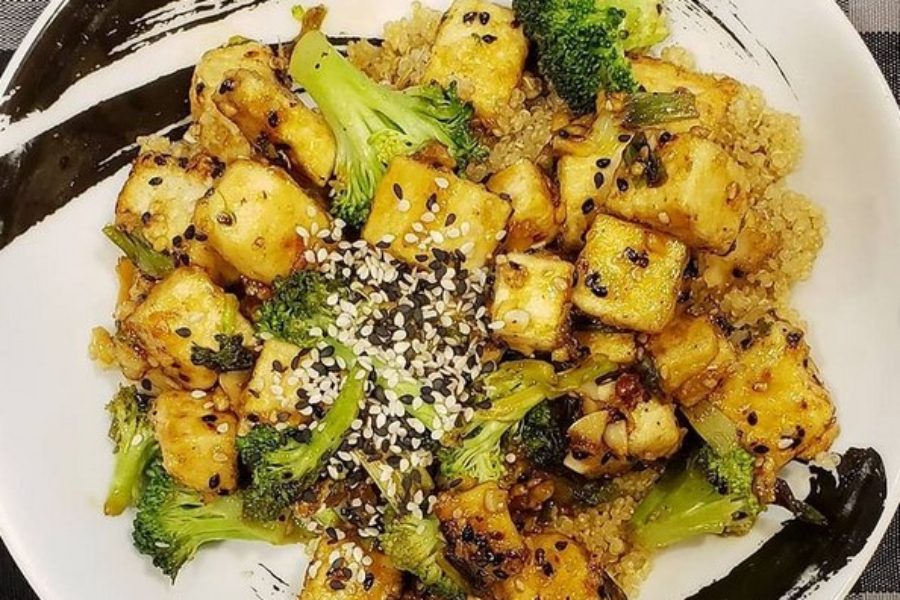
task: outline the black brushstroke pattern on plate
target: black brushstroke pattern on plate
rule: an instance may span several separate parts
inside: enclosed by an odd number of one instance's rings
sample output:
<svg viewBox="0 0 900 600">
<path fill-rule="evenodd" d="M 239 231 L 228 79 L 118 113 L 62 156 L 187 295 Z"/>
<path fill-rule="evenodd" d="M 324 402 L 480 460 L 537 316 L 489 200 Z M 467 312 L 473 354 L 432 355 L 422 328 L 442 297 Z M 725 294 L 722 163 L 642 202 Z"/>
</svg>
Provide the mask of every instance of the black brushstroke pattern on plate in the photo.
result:
<svg viewBox="0 0 900 600">
<path fill-rule="evenodd" d="M 828 518 L 829 524 L 823 527 L 793 520 L 758 549 L 754 554 L 737 566 L 725 577 L 707 586 L 687 600 L 764 600 L 773 599 L 796 600 L 804 596 L 848 564 L 849 560 L 863 549 L 882 516 L 887 492 L 885 468 L 881 456 L 873 449 L 850 448 L 843 456 L 835 477 L 833 473 L 817 467 L 812 467 L 811 492 L 806 501 L 818 509 Z"/>
</svg>

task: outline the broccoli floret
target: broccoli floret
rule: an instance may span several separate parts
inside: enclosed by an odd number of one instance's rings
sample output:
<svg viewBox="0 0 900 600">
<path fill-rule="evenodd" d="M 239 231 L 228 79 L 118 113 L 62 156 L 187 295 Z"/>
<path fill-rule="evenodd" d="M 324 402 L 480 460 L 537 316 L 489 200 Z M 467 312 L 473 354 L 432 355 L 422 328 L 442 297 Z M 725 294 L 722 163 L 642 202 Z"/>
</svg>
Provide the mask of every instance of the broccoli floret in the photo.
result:
<svg viewBox="0 0 900 600">
<path fill-rule="evenodd" d="M 636 542 L 647 548 L 661 548 L 705 534 L 724 535 L 742 535 L 753 526 L 762 506 L 752 491 L 754 460 L 748 452 L 736 447 L 723 455 L 717 454 L 709 445 L 705 445 L 685 459 L 670 464 L 663 476 L 637 508 L 631 522 Z"/>
<path fill-rule="evenodd" d="M 656 10 L 656 3 L 642 0 L 513 0 L 513 6 L 527 36 L 536 44 L 541 71 L 551 80 L 560 96 L 578 113 L 587 113 L 594 109 L 598 91 L 635 93 L 640 87 L 633 75 L 626 51 L 655 44 L 664 39 L 667 34 L 662 14 Z"/>
<path fill-rule="evenodd" d="M 167 254 L 154 250 L 148 241 L 139 233 L 129 232 L 113 225 L 107 225 L 102 230 L 105 236 L 117 246 L 125 255 L 142 273 L 156 279 L 161 279 L 168 275 L 175 267 L 173 258 Z"/>
<path fill-rule="evenodd" d="M 297 42 L 291 58 L 290 73 L 295 82 L 304 87 L 315 101 L 335 135 L 337 146 L 336 174 L 338 191 L 332 205 L 332 212 L 351 225 L 361 226 L 367 218 L 376 187 L 392 158 L 401 155 L 411 155 L 433 141 L 445 145 L 458 167 L 463 168 L 467 162 L 484 156 L 484 151 L 470 130 L 473 108 L 460 100 L 454 87 L 445 90 L 433 84 L 397 91 L 378 85 L 349 63 L 329 42 L 321 32 L 313 30 L 303 34 Z"/>
<path fill-rule="evenodd" d="M 254 365 L 255 355 L 252 349 L 244 346 L 242 334 L 231 335 L 217 334 L 214 337 L 219 346 L 218 351 L 194 344 L 191 349 L 191 362 L 195 365 L 205 367 L 220 373 L 232 371 L 238 371 L 250 369 Z"/>
<path fill-rule="evenodd" d="M 121 388 L 106 406 L 111 418 L 109 436 L 114 443 L 115 459 L 113 476 L 104 505 L 104 512 L 108 515 L 119 515 L 139 497 L 142 475 L 147 465 L 157 453 L 158 447 L 149 416 L 149 400 L 138 393 L 133 386 Z"/>
<path fill-rule="evenodd" d="M 527 360 L 505 363 L 480 381 L 485 389 L 484 398 L 478 404 L 482 407 L 459 433 L 457 444 L 443 448 L 438 452 L 441 477 L 446 481 L 462 480 L 477 483 L 499 480 L 505 473 L 506 469 L 503 441 L 505 435 L 516 427 L 533 408 L 545 400 L 561 397 L 576 390 L 586 383 L 613 371 L 616 367 L 604 359 L 588 359 L 583 365 L 557 375 L 551 364 L 536 360 Z"/>
<path fill-rule="evenodd" d="M 354 366 L 349 369 L 341 390 L 326 414 L 313 430 L 305 429 L 279 432 L 269 425 L 257 425 L 247 435 L 238 438 L 238 448 L 242 461 L 251 469 L 252 481 L 246 492 L 245 510 L 248 517 L 264 521 L 271 521 L 283 515 L 285 511 L 318 476 L 325 461 L 336 451 L 358 414 L 365 388 L 365 372 L 360 366 Z"/>
<path fill-rule="evenodd" d="M 256 326 L 258 330 L 294 344 L 303 348 L 312 347 L 321 340 L 321 335 L 315 336 L 310 333 L 315 329 L 325 331 L 336 319 L 335 308 L 327 304 L 326 299 L 333 294 L 345 295 L 346 286 L 315 271 L 298 271 L 285 278 L 276 279 L 273 285 L 273 296 L 260 306 L 255 316 Z"/>
<path fill-rule="evenodd" d="M 544 469 L 553 469 L 561 465 L 567 453 L 567 442 L 565 434 L 565 428 L 559 415 L 555 413 L 550 402 L 544 401 L 528 413 L 522 423 L 520 434 L 522 449 L 530 462 Z"/>
<path fill-rule="evenodd" d="M 422 517 L 407 515 L 388 520 L 385 531 L 379 538 L 379 542 L 384 552 L 398 569 L 408 572 L 416 576 L 430 593 L 444 600 L 463 600 L 466 596 L 465 580 L 447 561 L 444 554 L 446 543 L 440 531 L 440 524 L 434 516 Z"/>
<path fill-rule="evenodd" d="M 243 501 L 240 495 L 217 496 L 207 502 L 201 493 L 180 485 L 165 470 L 160 459 L 156 459 L 149 466 L 145 474 L 146 482 L 139 502 L 134 522 L 133 543 L 140 552 L 151 557 L 155 565 L 174 580 L 183 565 L 192 558 L 203 544 L 231 539 L 262 541 L 274 544 L 293 543 L 302 539 L 293 529 L 293 523 L 288 521 L 265 524 L 244 520 L 242 516 Z"/>
<path fill-rule="evenodd" d="M 753 491 L 755 458 L 738 444 L 738 430 L 726 415 L 707 402 L 703 402 L 683 412 L 702 441 L 702 445 L 685 459 L 670 464 L 661 479 L 637 508 L 632 520 L 636 540 L 645 547 L 660 548 L 703 534 L 728 535 L 743 535 L 751 529 L 757 517 L 765 508 Z"/>
</svg>

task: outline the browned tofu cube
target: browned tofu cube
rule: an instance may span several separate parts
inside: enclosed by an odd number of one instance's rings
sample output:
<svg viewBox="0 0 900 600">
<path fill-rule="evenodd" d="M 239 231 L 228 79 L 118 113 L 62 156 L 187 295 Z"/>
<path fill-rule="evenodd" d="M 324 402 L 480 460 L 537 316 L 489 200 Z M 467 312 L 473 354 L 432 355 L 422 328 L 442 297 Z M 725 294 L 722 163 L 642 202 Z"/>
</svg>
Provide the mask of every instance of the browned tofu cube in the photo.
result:
<svg viewBox="0 0 900 600">
<path fill-rule="evenodd" d="M 270 284 L 276 277 L 289 275 L 295 268 L 304 268 L 308 262 L 304 255 L 307 248 L 316 249 L 322 245 L 316 233 L 331 227 L 330 216 L 317 201 L 305 193 L 286 172 L 276 167 L 263 165 L 246 159 L 239 159 L 229 165 L 211 193 L 198 203 L 195 216 L 197 227 L 207 234 L 211 246 L 246 278 Z"/>
<path fill-rule="evenodd" d="M 322 116 L 306 106 L 289 90 L 277 81 L 249 69 L 240 69 L 226 72 L 225 85 L 220 86 L 213 99 L 220 112 L 236 124 L 244 135 L 262 155 L 270 157 L 285 156 L 293 170 L 298 171 L 318 186 L 324 186 L 330 178 L 335 161 L 336 143 L 333 134 Z"/>
<path fill-rule="evenodd" d="M 698 125 L 713 130 L 717 129 L 722 122 L 730 105 L 740 90 L 741 84 L 731 78 L 708 75 L 687 70 L 668 62 L 646 56 L 634 57 L 631 65 L 636 78 L 649 92 L 674 92 L 680 89 L 687 89 L 695 95 L 699 118 L 672 122 L 665 126 L 672 133 L 685 132 Z"/>
<path fill-rule="evenodd" d="M 583 312 L 613 326 L 651 333 L 661 331 L 674 315 L 683 271 L 688 259 L 688 253 L 685 245 L 671 237 L 608 215 L 598 215 L 588 234 L 586 244 L 576 265 L 578 279 L 573 296 L 574 304 Z"/>
<path fill-rule="evenodd" d="M 549 352 L 564 344 L 568 340 L 570 310 L 574 265 L 553 255 L 525 254 L 516 253 L 500 256 L 497 260 L 494 295 L 490 310 L 493 321 L 503 322 L 503 326 L 496 334 L 513 349 L 530 356 L 536 351 Z"/>
<path fill-rule="evenodd" d="M 216 334 L 243 334 L 245 344 L 251 345 L 254 334 L 252 326 L 239 312 L 237 298 L 213 284 L 205 272 L 197 268 L 185 267 L 176 270 L 152 289 L 144 300 L 122 324 L 123 333 L 138 343 L 141 352 L 151 367 L 158 367 L 181 386 L 188 389 L 208 389 L 215 385 L 218 373 L 205 367 L 193 364 L 191 359 L 193 345 L 215 349 L 219 347 L 215 338 Z M 223 324 L 230 322 L 228 332 Z"/>
<path fill-rule="evenodd" d="M 161 394 L 155 401 L 153 412 L 156 437 L 159 443 L 164 467 L 168 473 L 185 485 L 203 492 L 216 493 L 233 490 L 237 487 L 237 456 L 236 445 L 237 419 L 231 412 L 216 410 L 216 404 L 228 403 L 220 391 L 200 396 L 204 392 L 170 391 Z"/>
<path fill-rule="evenodd" d="M 466 257 L 464 264 L 469 269 L 483 267 L 494 254 L 505 234 L 505 227 L 511 212 L 509 203 L 475 183 L 430 167 L 408 158 L 401 157 L 393 160 L 387 172 L 377 187 L 371 213 L 362 233 L 363 237 L 371 244 L 387 243 L 389 254 L 412 265 L 421 265 L 431 259 L 431 251 L 435 248 L 450 252 L 460 250 Z"/>
<path fill-rule="evenodd" d="M 290 343 L 275 339 L 270 339 L 265 342 L 256 363 L 250 380 L 243 392 L 240 413 L 243 418 L 251 417 L 258 422 L 267 422 L 271 424 L 282 422 L 295 426 L 310 421 L 309 415 L 301 415 L 296 407 L 298 400 L 297 392 L 307 383 L 295 373 L 292 365 L 297 365 L 298 358 L 304 353 L 300 348 Z"/>
<path fill-rule="evenodd" d="M 785 322 L 776 321 L 767 335 L 755 339 L 751 346 L 739 356 L 729 375 L 710 397 L 710 401 L 735 423 L 741 434 L 741 443 L 762 461 L 761 477 L 764 496 L 771 496 L 776 474 L 781 467 L 794 458 L 813 459 L 817 453 L 827 450 L 837 433 L 835 409 L 811 359 L 802 331 Z"/>
<path fill-rule="evenodd" d="M 505 243 L 506 249 L 510 251 L 522 251 L 545 246 L 556 238 L 561 224 L 565 218 L 565 214 L 544 173 L 532 162 L 526 159 L 522 159 L 509 167 L 493 175 L 487 183 L 487 189 L 510 202 L 513 210 L 508 227 L 508 233 Z"/>
<path fill-rule="evenodd" d="M 461 97 L 474 105 L 477 116 L 486 121 L 492 121 L 509 102 L 511 95 L 521 78 L 529 46 L 512 10 L 481 0 L 456 0 L 445 15 L 423 77 L 424 82 L 434 81 L 446 87 L 454 82 L 458 83 Z"/>
<path fill-rule="evenodd" d="M 511 518 L 508 505 L 508 494 L 492 481 L 463 492 L 446 492 L 441 494 L 435 507 L 435 514 L 441 523 L 441 529 L 447 541 L 446 554 L 450 561 L 479 588 L 487 587 L 522 570 L 525 556 L 525 549 L 522 539 Z"/>
<path fill-rule="evenodd" d="M 707 318 L 682 316 L 675 319 L 661 333 L 652 337 L 648 347 L 655 361 L 663 389 L 685 406 L 691 406 L 706 398 L 727 374 L 736 357 L 731 344 L 720 329 Z"/>
<path fill-rule="evenodd" d="M 627 365 L 636 361 L 637 355 L 637 346 L 634 334 L 626 332 L 614 332 L 589 330 L 574 332 L 574 337 L 580 346 L 587 349 L 592 356 L 604 356 L 610 361 L 619 365 Z"/>
<path fill-rule="evenodd" d="M 403 581 L 401 572 L 392 565 L 385 555 L 375 550 L 365 548 L 348 539 L 333 541 L 329 538 L 322 538 L 316 542 L 313 559 L 308 567 L 299 600 L 400 600 Z M 342 564 L 341 568 L 332 568 L 333 563 L 340 559 Z M 345 567 L 351 571 L 352 576 L 348 577 Z M 362 560 L 357 559 L 362 551 Z"/>
<path fill-rule="evenodd" d="M 678 136 L 660 148 L 659 156 L 669 176 L 661 186 L 655 187 L 632 185 L 623 192 L 617 190 L 606 200 L 606 210 L 625 219 L 637 221 L 677 237 L 691 247 L 708 250 L 718 254 L 725 254 L 730 250 L 741 228 L 750 203 L 750 186 L 745 170 L 718 145 L 706 139 L 687 134 Z"/>
<path fill-rule="evenodd" d="M 592 565 L 588 553 L 580 544 L 569 538 L 557 533 L 543 533 L 526 537 L 527 561 L 524 569 L 519 573 L 494 586 L 493 592 L 499 600 L 596 600 L 601 597 L 598 591 L 600 585 L 599 570 Z"/>
</svg>

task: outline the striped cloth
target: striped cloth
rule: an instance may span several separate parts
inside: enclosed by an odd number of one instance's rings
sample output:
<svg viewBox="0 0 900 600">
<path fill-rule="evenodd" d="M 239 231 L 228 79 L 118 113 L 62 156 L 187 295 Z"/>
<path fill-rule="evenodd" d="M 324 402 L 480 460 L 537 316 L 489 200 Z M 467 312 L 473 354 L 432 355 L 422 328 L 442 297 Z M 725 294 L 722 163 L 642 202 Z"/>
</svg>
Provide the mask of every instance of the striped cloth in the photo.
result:
<svg viewBox="0 0 900 600">
<path fill-rule="evenodd" d="M 836 0 L 853 22 L 884 72 L 896 98 L 900 101 L 900 0 Z M 900 600 L 900 515 L 894 520 L 885 539 L 848 600 Z M 0 0 L 0 66 L 5 65 L 20 41 L 46 4 L 46 0 Z M 1 544 L 0 543 L 0 600 L 37 600 Z"/>
</svg>

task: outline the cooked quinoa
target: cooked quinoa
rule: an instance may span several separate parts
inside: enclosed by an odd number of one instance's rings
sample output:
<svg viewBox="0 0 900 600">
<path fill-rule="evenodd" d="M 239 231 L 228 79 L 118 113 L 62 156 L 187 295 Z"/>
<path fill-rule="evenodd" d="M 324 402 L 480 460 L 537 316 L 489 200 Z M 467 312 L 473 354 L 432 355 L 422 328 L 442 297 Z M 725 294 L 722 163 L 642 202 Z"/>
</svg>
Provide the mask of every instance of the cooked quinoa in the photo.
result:
<svg viewBox="0 0 900 600">
<path fill-rule="evenodd" d="M 694 258 L 698 273 L 690 287 L 689 311 L 720 313 L 733 324 L 751 323 L 774 310 L 786 319 L 796 319 L 788 301 L 794 285 L 808 277 L 824 239 L 826 226 L 823 212 L 807 197 L 790 189 L 784 179 L 796 169 L 804 150 L 798 118 L 769 107 L 761 90 L 741 85 L 718 129 L 708 134 L 747 170 L 752 191 L 751 206 L 743 234 L 754 246 L 761 245 L 768 250 L 747 269 L 733 263 L 735 259 L 701 252 Z M 501 115 L 480 135 L 491 151 L 485 162 L 471 165 L 466 174 L 477 182 L 525 157 L 549 172 L 554 163 L 548 147 L 554 133 L 566 126 L 573 118 L 564 101 L 535 74 L 526 72 Z M 636 506 L 655 481 L 657 472 L 649 470 L 620 477 L 626 494 L 610 502 L 572 514 L 556 511 L 547 527 L 580 541 L 623 589 L 634 592 L 650 570 L 650 553 L 630 545 L 627 526 Z M 381 47 L 364 41 L 350 45 L 349 55 L 352 62 L 376 80 L 398 88 L 419 84 L 440 24 L 441 13 L 415 3 L 410 17 L 387 25 Z M 695 69 L 695 60 L 689 51 L 675 46 L 663 49 L 660 58 L 683 68 Z"/>
</svg>

